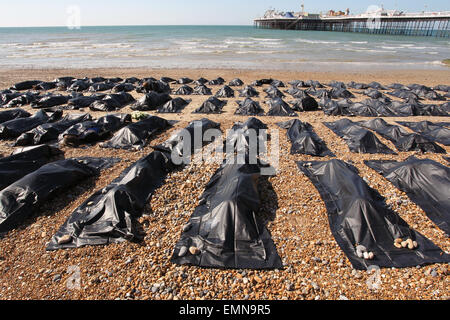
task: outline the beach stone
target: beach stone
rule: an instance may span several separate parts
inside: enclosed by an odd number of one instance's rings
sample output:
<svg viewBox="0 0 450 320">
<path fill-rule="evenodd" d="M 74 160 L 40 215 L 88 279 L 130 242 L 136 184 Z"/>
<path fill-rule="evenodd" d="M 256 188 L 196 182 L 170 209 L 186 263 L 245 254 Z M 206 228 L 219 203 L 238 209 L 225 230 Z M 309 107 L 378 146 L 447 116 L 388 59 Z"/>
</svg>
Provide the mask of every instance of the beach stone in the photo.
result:
<svg viewBox="0 0 450 320">
<path fill-rule="evenodd" d="M 293 290 L 294 292 L 294 285 L 292 283 L 288 283 L 286 286 L 286 291 L 292 292 Z"/>
<path fill-rule="evenodd" d="M 258 283 L 262 283 L 263 281 L 263 279 L 262 278 L 258 276 L 254 276 L 253 281 L 254 279 L 254 282 Z"/>
<path fill-rule="evenodd" d="M 184 246 L 182 248 L 181 246 L 178 256 L 181 257 L 185 256 L 188 250 L 188 248 Z"/>
<path fill-rule="evenodd" d="M 196 255 L 200 253 L 200 250 L 196 247 L 192 246 L 189 248 L 189 252 L 193 255 Z"/>
<path fill-rule="evenodd" d="M 72 237 L 69 235 L 66 235 L 62 236 L 62 237 L 58 239 L 58 243 L 59 245 L 66 244 L 72 241 Z"/>
<path fill-rule="evenodd" d="M 53 278 L 53 282 L 59 282 L 61 279 L 61 275 L 60 274 L 56 274 Z"/>
<path fill-rule="evenodd" d="M 188 231 L 192 228 L 192 224 L 190 223 L 186 224 L 183 228 L 183 232 L 187 232 Z"/>
</svg>

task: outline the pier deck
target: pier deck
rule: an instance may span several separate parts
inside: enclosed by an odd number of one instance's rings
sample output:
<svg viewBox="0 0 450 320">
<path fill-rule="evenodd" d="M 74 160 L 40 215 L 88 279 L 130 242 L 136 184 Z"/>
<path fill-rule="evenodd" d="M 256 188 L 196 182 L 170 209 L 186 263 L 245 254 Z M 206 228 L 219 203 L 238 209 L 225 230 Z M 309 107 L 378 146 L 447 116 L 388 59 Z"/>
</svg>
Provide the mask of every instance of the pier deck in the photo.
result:
<svg viewBox="0 0 450 320">
<path fill-rule="evenodd" d="M 254 20 L 255 27 L 269 29 L 299 30 L 320 31 L 354 32 L 376 34 L 392 35 L 415 36 L 425 36 L 450 38 L 450 13 L 443 15 L 425 16 L 385 16 L 368 18 L 366 17 L 352 17 L 348 16 L 338 17 L 316 17 L 312 18 L 308 17 L 290 18 L 262 18 Z"/>
</svg>

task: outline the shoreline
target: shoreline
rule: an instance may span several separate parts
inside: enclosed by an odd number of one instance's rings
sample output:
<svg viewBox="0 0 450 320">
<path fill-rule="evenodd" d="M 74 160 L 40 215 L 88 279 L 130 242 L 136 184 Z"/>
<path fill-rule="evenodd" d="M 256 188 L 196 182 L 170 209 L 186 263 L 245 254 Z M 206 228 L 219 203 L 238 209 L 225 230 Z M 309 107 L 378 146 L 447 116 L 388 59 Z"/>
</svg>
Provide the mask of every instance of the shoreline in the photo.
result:
<svg viewBox="0 0 450 320">
<path fill-rule="evenodd" d="M 42 78 L 38 80 L 50 81 L 59 76 L 87 77 L 101 75 L 106 77 L 110 76 L 129 77 L 127 76 L 146 77 L 150 76 L 159 77 L 163 76 L 176 77 L 182 77 L 182 76 L 214 78 L 220 76 L 231 79 L 238 77 L 246 78 L 241 80 L 251 81 L 261 78 L 273 77 L 283 81 L 297 80 L 310 80 L 327 81 L 336 80 L 343 81 L 368 82 L 375 81 L 385 84 L 396 82 L 405 84 L 416 83 L 427 85 L 431 85 L 448 84 L 448 79 L 450 79 L 450 68 L 447 70 L 424 70 L 420 69 L 398 70 L 376 70 L 369 72 L 365 70 L 339 71 L 297 71 L 262 69 L 255 70 L 223 68 L 200 68 L 196 69 L 188 68 L 136 68 L 118 67 L 108 68 L 30 68 L 26 69 L 20 68 L 0 68 L 0 88 L 10 87 L 14 82 L 29 80 L 36 78 Z"/>
</svg>

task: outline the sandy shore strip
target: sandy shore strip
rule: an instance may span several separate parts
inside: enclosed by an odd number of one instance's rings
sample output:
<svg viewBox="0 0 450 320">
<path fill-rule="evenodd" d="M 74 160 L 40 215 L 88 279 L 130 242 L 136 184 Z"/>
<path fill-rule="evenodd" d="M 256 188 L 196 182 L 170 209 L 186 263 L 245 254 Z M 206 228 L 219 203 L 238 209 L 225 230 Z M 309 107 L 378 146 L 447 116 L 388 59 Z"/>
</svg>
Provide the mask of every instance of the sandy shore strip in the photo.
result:
<svg viewBox="0 0 450 320">
<path fill-rule="evenodd" d="M 26 225 L 7 234 L 0 242 L 0 299 L 309 299 L 450 299 L 449 265 L 432 265 L 420 268 L 382 269 L 380 275 L 382 283 L 379 290 L 370 290 L 366 283 L 373 275 L 353 269 L 331 234 L 325 206 L 314 186 L 296 167 L 295 161 L 327 160 L 332 159 L 289 154 L 291 144 L 287 139 L 284 130 L 280 130 L 281 161 L 279 174 L 268 179 L 274 192 L 263 192 L 263 212 L 276 211 L 276 217 L 268 226 L 285 269 L 269 271 L 205 269 L 171 264 L 169 260 L 182 228 L 192 214 L 205 187 L 218 166 L 214 164 L 193 164 L 169 175 L 164 185 L 155 192 L 140 221 L 146 233 L 145 241 L 138 244 L 128 242 L 106 246 L 46 252 L 45 245 L 73 211 L 95 191 L 106 186 L 131 164 L 152 151 L 149 146 L 138 152 L 120 151 L 100 148 L 98 144 L 88 148 L 77 149 L 64 147 L 65 157 L 94 156 L 123 158 L 121 162 L 43 206 L 39 215 L 29 220 Z M 450 67 L 448 71 L 388 71 L 341 73 L 315 72 L 286 72 L 238 70 L 110 69 L 0 70 L 0 88 L 5 89 L 20 81 L 35 79 L 49 81 L 62 76 L 85 77 L 153 77 L 158 79 L 163 76 L 175 78 L 188 77 L 195 80 L 201 77 L 211 80 L 221 76 L 228 82 L 236 77 L 248 84 L 260 78 L 271 78 L 287 82 L 293 80 L 317 80 L 325 84 L 333 80 L 348 82 L 379 82 L 385 85 L 395 82 L 405 84 L 417 83 L 429 86 L 441 84 L 449 85 Z M 299 119 L 310 123 L 337 158 L 345 161 L 352 160 L 364 178 L 387 199 L 387 203 L 413 228 L 424 235 L 446 252 L 450 251 L 450 239 L 429 220 L 423 211 L 389 182 L 363 164 L 363 160 L 376 159 L 404 160 L 411 156 L 430 159 L 448 165 L 440 154 L 418 154 L 414 152 L 401 152 L 396 155 L 374 155 L 350 153 L 345 142 L 321 123 L 339 120 L 343 117 L 325 116 L 322 111 L 299 114 Z M 173 128 L 161 134 L 149 144 L 154 145 L 167 139 L 178 129 L 186 126 L 190 121 L 205 117 L 220 123 L 223 131 L 230 129 L 235 121 L 245 121 L 248 117 L 234 115 L 237 97 L 228 99 L 222 115 L 195 115 L 191 113 L 209 96 L 182 96 L 193 100 L 182 114 L 150 114 L 179 121 Z M 80 267 L 81 285 L 80 290 L 69 290 L 66 285 L 73 275 L 68 271 L 71 266 Z M 397 121 L 450 121 L 450 117 L 384 118 L 393 125 Z M 274 123 L 294 118 L 272 117 L 257 117 L 272 129 L 279 129 Z M 12 152 L 11 141 L 0 141 L 0 155 Z M 259 86 L 260 97 L 256 99 L 267 112 L 268 106 L 263 103 L 265 94 Z M 380 140 L 392 149 L 397 150 L 391 142 L 377 135 Z M 101 112 L 88 112 L 97 117 L 106 114 Z M 354 121 L 372 119 L 363 117 L 353 117 Z M 220 86 L 209 86 L 215 94 Z M 354 102 L 367 98 L 358 94 Z M 119 112 L 132 112 L 127 106 Z M 144 95 L 132 92 L 135 98 Z M 36 112 L 26 105 L 25 110 Z M 180 85 L 170 85 L 174 90 Z M 449 154 L 450 148 L 443 146 Z"/>
</svg>

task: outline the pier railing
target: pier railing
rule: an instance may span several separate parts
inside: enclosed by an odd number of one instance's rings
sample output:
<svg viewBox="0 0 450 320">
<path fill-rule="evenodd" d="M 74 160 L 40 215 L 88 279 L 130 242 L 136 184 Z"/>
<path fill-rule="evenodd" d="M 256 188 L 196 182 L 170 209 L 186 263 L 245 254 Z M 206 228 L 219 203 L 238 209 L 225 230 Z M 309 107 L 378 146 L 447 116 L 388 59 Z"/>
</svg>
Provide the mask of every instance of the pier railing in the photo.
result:
<svg viewBox="0 0 450 320">
<path fill-rule="evenodd" d="M 342 17 L 298 18 L 263 18 L 255 20 L 255 26 L 259 28 L 273 29 L 323 31 L 354 32 L 376 34 L 392 35 L 415 36 L 450 37 L 450 14 L 448 15 L 420 16 L 398 16 L 366 17 L 350 17 L 346 16 Z"/>
</svg>

